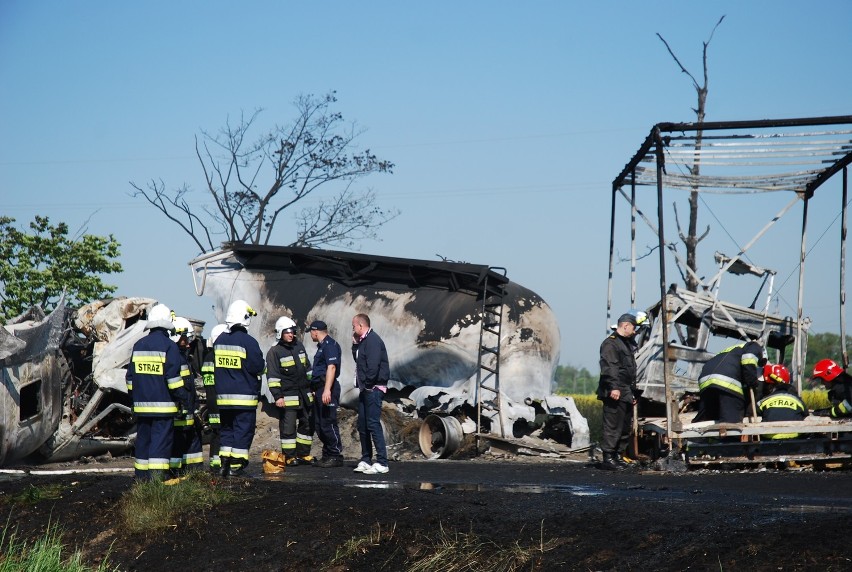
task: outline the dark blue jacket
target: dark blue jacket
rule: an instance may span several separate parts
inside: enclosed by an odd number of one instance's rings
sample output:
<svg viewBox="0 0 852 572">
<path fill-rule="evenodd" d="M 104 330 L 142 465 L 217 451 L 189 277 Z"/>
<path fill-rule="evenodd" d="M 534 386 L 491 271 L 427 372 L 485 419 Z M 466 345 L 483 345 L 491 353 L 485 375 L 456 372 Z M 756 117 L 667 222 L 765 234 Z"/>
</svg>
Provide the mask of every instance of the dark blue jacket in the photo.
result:
<svg viewBox="0 0 852 572">
<path fill-rule="evenodd" d="M 259 378 L 265 368 L 265 359 L 257 341 L 241 326 L 232 326 L 230 332 L 224 332 L 216 340 L 214 347 L 215 362 L 214 367 L 214 377 L 218 408 L 243 409 L 256 409 L 261 389 L 261 382 Z"/>
<path fill-rule="evenodd" d="M 311 380 L 314 387 L 324 387 L 326 377 L 326 373 L 329 366 L 335 366 L 335 380 L 339 379 L 342 357 L 342 351 L 340 346 L 330 335 L 326 335 L 321 342 L 317 344 L 317 351 L 313 359 L 312 376 Z"/>
<path fill-rule="evenodd" d="M 357 385 L 360 390 L 370 390 L 377 385 L 386 386 L 390 376 L 388 354 L 384 343 L 380 337 L 371 329 L 360 343 L 352 343 L 352 354 L 356 364 L 356 377 Z"/>
<path fill-rule="evenodd" d="M 756 342 L 750 341 L 737 344 L 723 350 L 711 358 L 704 364 L 699 379 L 699 391 L 704 391 L 709 388 L 713 387 L 745 399 L 747 389 L 756 389 L 758 385 L 759 369 L 764 353 L 762 346 Z"/>
<path fill-rule="evenodd" d="M 183 361 L 179 348 L 169 337 L 165 329 L 155 328 L 134 344 L 130 363 L 128 365 L 126 376 L 127 389 L 133 403 L 133 411 L 137 416 L 158 417 L 173 417 L 178 411 L 177 401 L 185 405 L 189 400 L 189 395 L 181 375 L 181 365 Z"/>
</svg>

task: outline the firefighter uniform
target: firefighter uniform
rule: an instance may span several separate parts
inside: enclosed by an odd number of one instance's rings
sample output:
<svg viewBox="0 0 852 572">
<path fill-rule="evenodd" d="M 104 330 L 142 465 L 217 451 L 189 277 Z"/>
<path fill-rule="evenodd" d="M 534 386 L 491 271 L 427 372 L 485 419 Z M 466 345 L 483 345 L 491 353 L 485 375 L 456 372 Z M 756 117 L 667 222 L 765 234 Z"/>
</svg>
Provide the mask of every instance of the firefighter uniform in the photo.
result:
<svg viewBox="0 0 852 572">
<path fill-rule="evenodd" d="M 178 405 L 186 403 L 189 397 L 180 374 L 181 356 L 178 347 L 169 337 L 165 328 L 156 327 L 134 344 L 130 362 L 126 375 L 127 388 L 133 404 L 133 412 L 136 417 L 137 433 L 135 444 L 135 477 L 139 480 L 162 480 L 168 470 L 174 435 L 173 420 L 179 409 Z"/>
<path fill-rule="evenodd" d="M 788 384 L 775 384 L 770 395 L 760 400 L 756 406 L 763 422 L 782 421 L 802 421 L 808 414 L 808 409 L 793 387 Z M 772 439 L 787 439 L 799 437 L 799 433 L 778 433 L 768 436 Z"/>
<path fill-rule="evenodd" d="M 314 411 L 316 430 L 323 445 L 322 452 L 322 459 L 328 462 L 343 459 L 341 439 L 337 419 L 337 412 L 340 399 L 341 389 L 338 379 L 340 372 L 342 350 L 339 344 L 328 334 L 317 344 L 317 351 L 313 359 L 311 380 L 314 397 Z M 330 366 L 334 367 L 335 376 L 331 389 L 331 403 L 323 404 L 322 397 L 326 382 L 327 371 Z M 314 322 L 320 324 L 325 327 L 323 322 Z"/>
<path fill-rule="evenodd" d="M 170 461 L 170 469 L 174 476 L 182 474 L 187 471 L 200 469 L 203 464 L 203 456 L 199 430 L 195 423 L 195 413 L 197 409 L 197 396 L 195 386 L 195 373 L 190 365 L 190 355 L 189 348 L 181 350 L 181 357 L 182 361 L 180 374 L 188 395 L 187 400 L 174 418 L 174 439 Z"/>
<path fill-rule="evenodd" d="M 314 429 L 313 408 L 313 396 L 308 378 L 308 370 L 309 364 L 306 351 L 302 343 L 294 339 L 290 345 L 279 339 L 278 343 L 269 349 L 266 357 L 267 379 L 269 389 L 275 401 L 283 398 L 284 406 L 279 418 L 279 426 L 281 449 L 288 461 L 293 462 L 297 459 L 310 460 Z"/>
<path fill-rule="evenodd" d="M 816 415 L 827 416 L 833 418 L 843 418 L 852 416 L 852 376 L 843 371 L 832 380 L 828 385 L 828 398 L 832 405 L 828 409 L 814 411 Z"/>
<path fill-rule="evenodd" d="M 214 381 L 221 422 L 221 444 L 220 453 L 223 475 L 241 471 L 248 464 L 249 450 L 255 433 L 257 408 L 261 387 L 260 376 L 264 369 L 264 358 L 257 341 L 249 335 L 245 327 L 239 324 L 230 325 L 230 330 L 218 336 L 214 344 Z"/>
<path fill-rule="evenodd" d="M 710 359 L 704 364 L 699 379 L 699 390 L 700 394 L 699 411 L 694 420 L 699 421 L 714 420 L 731 423 L 742 423 L 745 416 L 748 392 L 757 388 L 759 376 L 759 368 L 765 360 L 763 347 L 755 341 L 748 341 L 726 348 Z"/>
<path fill-rule="evenodd" d="M 207 420 L 210 432 L 209 455 L 209 466 L 211 470 L 218 470 L 222 467 L 219 455 L 220 443 L 220 416 L 216 393 L 214 373 L 215 370 L 214 361 L 215 356 L 214 351 L 211 347 L 205 354 L 201 368 L 203 384 L 206 398 Z"/>
</svg>

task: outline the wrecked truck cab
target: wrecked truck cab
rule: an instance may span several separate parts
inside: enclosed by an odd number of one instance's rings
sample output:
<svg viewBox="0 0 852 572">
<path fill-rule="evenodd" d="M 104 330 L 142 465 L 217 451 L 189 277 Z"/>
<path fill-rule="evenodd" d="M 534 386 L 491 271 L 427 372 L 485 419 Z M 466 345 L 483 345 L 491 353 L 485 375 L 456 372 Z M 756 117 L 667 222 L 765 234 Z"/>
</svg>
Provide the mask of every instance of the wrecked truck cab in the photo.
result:
<svg viewBox="0 0 852 572">
<path fill-rule="evenodd" d="M 70 370 L 59 348 L 64 331 L 65 305 L 61 300 L 56 309 L 47 317 L 37 306 L 0 328 L 0 373 L 2 377 L 2 388 L 0 392 L 0 466 L 36 452 L 54 433 L 62 416 L 62 390 L 69 382 Z"/>
<path fill-rule="evenodd" d="M 76 311 L 68 309 L 62 301 L 48 317 L 38 307 L 0 329 L 0 365 L 4 377 L 0 398 L 0 466 L 26 458 L 43 461 L 63 461 L 106 453 L 119 454 L 130 450 L 135 438 L 135 427 L 124 377 L 135 341 L 144 336 L 144 312 L 157 301 L 149 298 L 118 298 L 89 304 Z"/>
</svg>

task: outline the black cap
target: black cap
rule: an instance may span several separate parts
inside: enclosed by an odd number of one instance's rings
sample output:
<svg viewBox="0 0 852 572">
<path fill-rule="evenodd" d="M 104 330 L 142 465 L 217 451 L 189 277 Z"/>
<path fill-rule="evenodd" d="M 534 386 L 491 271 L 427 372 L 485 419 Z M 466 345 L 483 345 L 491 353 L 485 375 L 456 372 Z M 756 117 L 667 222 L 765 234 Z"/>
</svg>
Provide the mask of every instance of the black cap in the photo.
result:
<svg viewBox="0 0 852 572">
<path fill-rule="evenodd" d="M 630 313 L 625 313 L 619 317 L 617 322 L 618 324 L 626 322 L 630 323 L 635 326 L 637 325 L 637 321 L 635 316 Z"/>
<path fill-rule="evenodd" d="M 316 320 L 311 323 L 308 330 L 312 330 L 327 331 L 327 326 L 325 322 L 318 320 Z"/>
</svg>

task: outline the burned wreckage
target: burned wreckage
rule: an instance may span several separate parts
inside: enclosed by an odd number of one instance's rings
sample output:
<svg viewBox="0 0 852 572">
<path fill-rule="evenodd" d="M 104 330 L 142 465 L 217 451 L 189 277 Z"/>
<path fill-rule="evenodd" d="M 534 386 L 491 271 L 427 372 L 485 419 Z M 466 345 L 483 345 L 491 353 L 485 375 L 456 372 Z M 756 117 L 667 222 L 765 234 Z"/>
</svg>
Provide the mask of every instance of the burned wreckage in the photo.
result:
<svg viewBox="0 0 852 572">
<path fill-rule="evenodd" d="M 133 343 L 144 334 L 144 312 L 157 301 L 147 298 L 119 298 L 92 303 L 77 310 L 68 309 L 62 299 L 48 316 L 36 306 L 0 328 L 0 368 L 3 384 L 0 394 L 0 466 L 33 455 L 44 461 L 61 461 L 108 452 L 122 453 L 132 447 L 135 429 L 124 379 L 126 365 L 129 361 Z"/>
<path fill-rule="evenodd" d="M 244 299 L 259 312 L 249 329 L 265 352 L 273 343 L 274 321 L 281 315 L 291 316 L 299 325 L 322 319 L 347 353 L 353 315 L 366 312 L 387 346 L 391 367 L 389 389 L 385 399 L 413 418 L 420 418 L 420 449 L 428 459 L 450 456 L 464 435 L 474 433 L 481 448 L 488 446 L 515 452 L 525 450 L 556 454 L 589 445 L 588 425 L 571 398 L 551 394 L 551 386 L 559 356 L 560 334 L 553 311 L 537 294 L 507 278 L 505 269 L 467 263 L 396 258 L 305 248 L 233 244 L 190 261 L 197 294 L 214 298 L 214 306 L 221 311 L 234 299 Z M 354 363 L 344 358 L 341 368 L 341 405 L 355 408 Z"/>
<path fill-rule="evenodd" d="M 629 273 L 630 304 L 637 306 L 637 220 L 641 219 L 657 241 L 659 296 L 647 309 L 652 327 L 641 335 L 637 355 L 638 385 L 643 391 L 633 444 L 636 453 L 643 452 L 667 462 L 685 462 L 688 467 L 722 466 L 732 464 L 781 464 L 802 463 L 827 466 L 849 466 L 852 461 L 852 421 L 811 416 L 796 422 L 760 422 L 752 399 L 744 423 L 693 422 L 701 367 L 715 352 L 743 340 L 758 340 L 767 350 L 769 362 L 785 364 L 799 393 L 810 373 L 805 367 L 810 319 L 803 313 L 807 243 L 808 207 L 818 189 L 838 174 L 841 196 L 836 204 L 841 224 L 838 272 L 840 280 L 840 315 L 843 367 L 848 366 L 845 338 L 845 249 L 848 178 L 848 166 L 852 160 L 852 116 L 775 120 L 695 123 L 662 123 L 654 126 L 638 151 L 613 182 L 607 321 L 612 313 L 617 230 L 629 227 L 631 262 Z M 663 216 L 666 197 L 680 190 L 700 197 L 704 193 L 766 197 L 769 192 L 792 194 L 792 199 L 767 221 L 755 220 L 761 230 L 733 256 L 715 253 L 716 268 L 709 279 L 692 274 L 697 287 L 694 291 L 666 282 L 666 267 L 674 262 L 683 277 L 690 269 L 666 236 Z M 801 237 L 788 254 L 798 271 L 798 299 L 793 317 L 770 312 L 776 271 L 753 264 L 749 258 L 750 251 L 789 210 L 802 204 Z M 749 303 L 737 304 L 721 297 L 722 281 L 744 280 L 733 275 L 759 280 L 758 290 Z M 623 197 L 630 207 L 630 225 L 616 225 L 616 205 Z M 643 208 L 656 210 L 656 221 L 644 214 Z M 820 199 L 832 199 L 827 190 L 818 194 Z M 799 437 L 773 440 L 780 433 Z M 655 192 L 642 194 L 639 187 L 650 187 Z M 775 259 L 782 253 L 775 247 Z"/>
<path fill-rule="evenodd" d="M 328 324 L 330 333 L 346 348 L 353 315 L 367 312 L 390 352 L 391 378 L 387 400 L 413 419 L 421 418 L 420 449 L 428 459 L 451 456 L 465 434 L 474 433 L 481 443 L 502 449 L 557 453 L 589 445 L 588 425 L 570 398 L 551 394 L 551 384 L 559 355 L 559 329 L 550 307 L 535 293 L 507 279 L 505 271 L 481 265 L 381 257 L 304 248 L 232 245 L 190 261 L 197 294 L 212 297 L 220 319 L 231 301 L 243 298 L 260 314 L 249 329 L 265 353 L 274 342 L 274 322 L 283 314 L 303 325 L 320 318 Z M 150 298 L 120 298 L 95 302 L 75 311 L 61 304 L 47 317 L 37 307 L 0 329 L 0 367 L 3 373 L 0 416 L 0 466 L 30 456 L 50 462 L 109 452 L 122 453 L 134 445 L 135 429 L 124 378 L 134 342 L 144 335 L 146 311 L 158 302 Z M 344 359 L 341 369 L 342 405 L 353 407 L 357 402 L 352 361 Z"/>
</svg>

